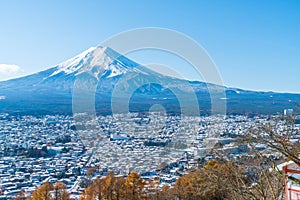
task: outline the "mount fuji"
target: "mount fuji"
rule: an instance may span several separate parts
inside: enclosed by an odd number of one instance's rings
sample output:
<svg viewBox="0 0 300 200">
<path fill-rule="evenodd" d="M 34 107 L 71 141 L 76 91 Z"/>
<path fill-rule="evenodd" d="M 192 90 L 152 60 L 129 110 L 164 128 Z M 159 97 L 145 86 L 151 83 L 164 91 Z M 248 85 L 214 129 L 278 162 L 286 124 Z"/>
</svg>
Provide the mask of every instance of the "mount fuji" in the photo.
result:
<svg viewBox="0 0 300 200">
<path fill-rule="evenodd" d="M 211 106 L 211 90 L 217 91 L 224 90 L 226 97 L 218 100 L 222 101 L 226 100 L 227 114 L 259 113 L 263 114 L 280 112 L 286 108 L 297 108 L 300 102 L 300 94 L 288 94 L 269 92 L 258 92 L 250 91 L 234 88 L 230 88 L 198 81 L 190 81 L 162 75 L 131 60 L 108 47 L 96 46 L 98 47 L 92 47 L 72 58 L 48 69 L 34 74 L 19 78 L 0 82 L 0 112 L 4 112 L 16 114 L 71 114 L 75 93 L 81 98 L 85 97 L 84 90 L 91 90 L 94 102 L 92 106 L 98 114 L 112 114 L 112 103 L 118 105 L 120 102 L 120 107 L 116 106 L 116 110 L 121 112 L 124 106 L 121 101 L 127 101 L 129 111 L 140 112 L 148 111 L 154 104 L 161 104 L 168 113 L 180 113 L 182 109 L 182 101 L 187 101 L 186 105 L 193 104 L 189 101 L 191 96 L 195 96 L 197 107 L 200 114 L 210 114 Z M 186 111 L 193 113 L 194 108 L 192 106 Z"/>
</svg>

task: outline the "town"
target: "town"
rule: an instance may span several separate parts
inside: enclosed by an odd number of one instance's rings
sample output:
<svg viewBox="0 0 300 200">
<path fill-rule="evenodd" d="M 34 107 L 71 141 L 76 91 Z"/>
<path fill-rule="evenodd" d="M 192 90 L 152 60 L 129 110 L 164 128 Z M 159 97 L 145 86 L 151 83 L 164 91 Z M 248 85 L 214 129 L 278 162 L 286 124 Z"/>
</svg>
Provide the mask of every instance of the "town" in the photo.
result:
<svg viewBox="0 0 300 200">
<path fill-rule="evenodd" d="M 15 116 L 7 114 L 0 114 L 0 199 L 12 199 L 22 190 L 28 197 L 41 185 L 46 182 L 55 183 L 59 181 L 64 183 L 72 198 L 77 200 L 92 179 L 103 176 L 111 172 L 118 176 L 126 177 L 132 171 L 138 172 L 143 179 L 159 179 L 159 189 L 166 185 L 172 185 L 177 179 L 200 165 L 202 161 L 212 159 L 211 150 L 218 148 L 229 158 L 237 158 L 246 154 L 249 146 L 237 143 L 236 138 L 246 133 L 250 128 L 259 124 L 274 123 L 279 116 L 260 115 L 246 116 L 237 115 L 223 116 L 172 116 L 157 112 L 150 113 L 133 113 L 91 117 L 84 113 L 73 116 L 56 115 L 52 116 Z M 295 127 L 296 131 L 293 137 L 296 141 L 300 135 L 300 127 L 297 123 Z M 277 132 L 283 131 L 284 124 L 279 122 L 277 126 Z M 262 150 L 266 147 L 257 145 L 258 149 Z"/>
</svg>

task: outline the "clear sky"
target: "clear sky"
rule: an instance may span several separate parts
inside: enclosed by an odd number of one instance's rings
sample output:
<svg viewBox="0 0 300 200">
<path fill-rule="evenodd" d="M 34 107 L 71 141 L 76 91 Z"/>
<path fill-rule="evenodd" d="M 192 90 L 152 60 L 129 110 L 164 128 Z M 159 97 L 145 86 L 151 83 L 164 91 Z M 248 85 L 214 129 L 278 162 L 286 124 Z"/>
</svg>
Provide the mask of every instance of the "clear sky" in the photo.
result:
<svg viewBox="0 0 300 200">
<path fill-rule="evenodd" d="M 199 0 L 190 1 L 176 0 L 155 0 L 147 1 L 135 0 L 117 1 L 113 0 L 77 1 L 66 0 L 34 1 L 0 0 L 0 80 L 41 71 L 72 57 L 91 46 L 97 45 L 110 36 L 129 29 L 145 27 L 162 27 L 176 30 L 190 36 L 206 49 L 216 64 L 226 86 L 257 90 L 287 92 L 300 92 L 300 1 L 252 0 L 224 0 L 220 1 L 208 0 L 203 1 Z M 158 62 L 155 54 L 149 52 L 148 56 L 142 56 L 132 55 L 135 60 L 142 63 L 153 61 Z M 195 79 L 193 73 L 184 69 L 184 63 L 177 62 L 175 69 L 189 79 Z M 169 65 L 176 61 L 169 61 Z"/>
</svg>

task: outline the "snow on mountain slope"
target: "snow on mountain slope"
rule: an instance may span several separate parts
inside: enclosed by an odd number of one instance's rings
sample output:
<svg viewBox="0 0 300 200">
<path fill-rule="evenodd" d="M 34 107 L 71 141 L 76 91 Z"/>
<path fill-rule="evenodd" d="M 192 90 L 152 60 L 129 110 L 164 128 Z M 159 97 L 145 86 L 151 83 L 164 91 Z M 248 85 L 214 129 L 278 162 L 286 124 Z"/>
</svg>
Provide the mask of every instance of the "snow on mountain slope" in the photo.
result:
<svg viewBox="0 0 300 200">
<path fill-rule="evenodd" d="M 92 47 L 84 51 L 78 55 L 59 64 L 58 64 L 57 68 L 58 69 L 49 76 L 53 76 L 62 72 L 67 73 L 65 74 L 70 74 L 76 72 L 82 65 L 82 64 L 86 58 L 92 51 L 96 49 L 96 47 Z"/>
<path fill-rule="evenodd" d="M 76 56 L 56 66 L 56 69 L 49 77 L 55 76 L 59 74 L 71 74 L 78 75 L 84 72 L 90 72 L 94 77 L 98 78 L 103 77 L 110 78 L 121 75 L 126 73 L 126 71 L 132 67 L 139 65 L 134 62 L 119 54 L 113 50 L 108 47 L 103 47 L 100 46 L 96 47 L 92 47 Z"/>
<path fill-rule="evenodd" d="M 72 97 L 74 90 L 74 84 L 78 77 L 84 81 L 80 85 L 84 88 L 88 87 L 90 83 L 90 75 L 96 78 L 98 82 L 95 98 L 98 97 L 97 105 L 99 113 L 111 113 L 111 94 L 118 94 L 121 100 L 127 97 L 124 92 L 132 94 L 131 101 L 137 103 L 132 106 L 136 111 L 148 109 L 147 105 L 163 103 L 170 106 L 171 110 L 177 106 L 177 101 L 172 92 L 177 96 L 182 98 L 185 102 L 190 102 L 190 94 L 195 94 L 201 111 L 205 113 L 209 113 L 211 108 L 211 91 L 216 93 L 223 89 L 226 91 L 227 108 L 230 113 L 273 113 L 280 112 L 286 108 L 295 108 L 300 102 L 300 94 L 281 94 L 266 92 L 256 92 L 243 90 L 236 88 L 228 88 L 203 82 L 184 80 L 160 74 L 131 60 L 108 47 L 97 46 L 91 48 L 68 60 L 43 71 L 33 74 L 18 78 L 0 82 L 0 112 L 49 113 L 72 113 Z M 223 101 L 226 97 L 219 97 Z"/>
</svg>

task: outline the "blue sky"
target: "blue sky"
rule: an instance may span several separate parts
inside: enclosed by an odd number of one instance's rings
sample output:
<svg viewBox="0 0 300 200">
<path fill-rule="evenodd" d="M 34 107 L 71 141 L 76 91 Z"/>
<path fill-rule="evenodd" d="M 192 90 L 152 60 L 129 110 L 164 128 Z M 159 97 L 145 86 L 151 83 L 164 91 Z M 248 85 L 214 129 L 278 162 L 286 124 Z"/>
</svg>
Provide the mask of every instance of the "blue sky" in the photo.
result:
<svg viewBox="0 0 300 200">
<path fill-rule="evenodd" d="M 202 1 L 198 0 L 192 1 L 167 0 L 135 1 L 131 0 L 123 1 L 108 0 L 104 1 L 73 1 L 69 0 L 63 1 L 58 0 L 44 1 L 29 1 L 1 0 L 0 5 L 0 80 L 32 73 L 48 68 L 69 58 L 92 46 L 99 44 L 110 36 L 129 29 L 145 27 L 160 27 L 177 30 L 191 37 L 204 47 L 216 64 L 226 86 L 257 90 L 287 92 L 295 92 L 300 93 L 300 57 L 300 1 L 249 0 L 245 1 L 228 0 L 218 1 Z M 196 79 L 193 72 L 186 69 L 184 62 L 178 62 L 169 56 L 159 56 L 155 53 L 145 52 L 144 55 L 131 55 L 135 60 L 142 63 L 153 62 L 163 62 L 171 66 L 186 78 Z"/>
</svg>

